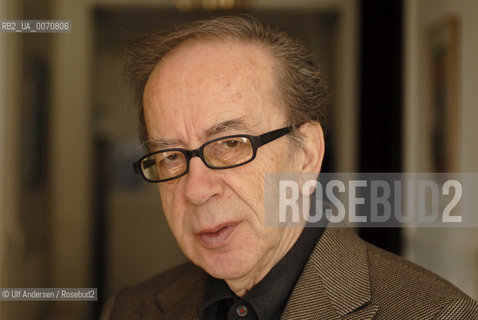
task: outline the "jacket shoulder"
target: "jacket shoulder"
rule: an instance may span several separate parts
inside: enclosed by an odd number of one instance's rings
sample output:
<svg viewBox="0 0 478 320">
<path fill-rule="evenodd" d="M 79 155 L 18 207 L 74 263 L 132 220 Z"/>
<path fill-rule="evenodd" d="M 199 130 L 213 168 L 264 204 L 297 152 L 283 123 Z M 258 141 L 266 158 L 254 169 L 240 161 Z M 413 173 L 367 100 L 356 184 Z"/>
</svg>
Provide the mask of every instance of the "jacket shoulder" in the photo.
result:
<svg viewBox="0 0 478 320">
<path fill-rule="evenodd" d="M 478 304 L 451 283 L 436 274 L 401 257 L 367 243 L 369 264 L 370 286 L 372 302 L 381 306 L 379 313 L 386 315 L 387 311 L 399 312 L 404 318 L 413 319 L 443 319 L 440 314 L 453 314 L 453 319 L 478 319 Z M 467 317 L 457 317 L 461 314 L 467 314 Z"/>
<path fill-rule="evenodd" d="M 186 263 L 175 267 L 144 281 L 134 286 L 124 288 L 111 298 L 107 302 L 104 307 L 100 319 L 146 319 L 151 318 L 157 319 L 164 313 L 185 300 L 200 302 L 202 298 L 203 287 L 205 282 L 206 276 L 204 271 L 191 263 Z"/>
</svg>

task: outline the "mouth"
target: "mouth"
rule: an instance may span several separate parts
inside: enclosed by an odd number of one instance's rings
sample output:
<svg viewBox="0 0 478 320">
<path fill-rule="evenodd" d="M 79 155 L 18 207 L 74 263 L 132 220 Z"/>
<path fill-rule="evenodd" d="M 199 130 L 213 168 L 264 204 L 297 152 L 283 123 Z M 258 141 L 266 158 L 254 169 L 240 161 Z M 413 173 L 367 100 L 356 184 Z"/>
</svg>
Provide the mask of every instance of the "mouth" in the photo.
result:
<svg viewBox="0 0 478 320">
<path fill-rule="evenodd" d="M 230 222 L 221 224 L 212 228 L 205 229 L 195 234 L 202 244 L 204 246 L 209 249 L 214 249 L 222 247 L 226 244 L 231 235 L 239 224 L 239 222 Z"/>
</svg>

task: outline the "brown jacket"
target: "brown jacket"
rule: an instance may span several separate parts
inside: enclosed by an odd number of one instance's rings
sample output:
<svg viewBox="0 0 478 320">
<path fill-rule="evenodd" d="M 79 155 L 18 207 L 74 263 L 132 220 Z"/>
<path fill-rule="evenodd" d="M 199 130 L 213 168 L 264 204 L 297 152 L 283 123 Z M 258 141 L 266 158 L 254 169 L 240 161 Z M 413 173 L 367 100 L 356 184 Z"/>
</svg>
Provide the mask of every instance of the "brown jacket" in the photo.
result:
<svg viewBox="0 0 478 320">
<path fill-rule="evenodd" d="M 345 320 L 386 319 L 478 319 L 478 303 L 467 296 L 447 281 L 424 269 L 395 255 L 366 243 L 347 228 L 327 228 L 312 253 L 289 299 L 281 319 L 341 319 Z M 205 272 L 189 263 L 179 266 L 133 288 L 128 288 L 121 291 L 105 305 L 101 319 L 126 319 L 130 320 L 163 319 L 198 319 L 206 277 Z"/>
</svg>

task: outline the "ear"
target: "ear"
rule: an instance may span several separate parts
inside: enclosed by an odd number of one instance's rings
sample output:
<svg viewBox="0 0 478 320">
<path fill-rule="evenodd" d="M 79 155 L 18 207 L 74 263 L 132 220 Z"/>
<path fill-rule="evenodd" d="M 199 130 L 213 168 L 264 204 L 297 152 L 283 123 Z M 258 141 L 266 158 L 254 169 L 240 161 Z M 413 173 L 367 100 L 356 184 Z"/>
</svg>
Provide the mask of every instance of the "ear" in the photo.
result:
<svg viewBox="0 0 478 320">
<path fill-rule="evenodd" d="M 303 156 L 302 160 L 300 164 L 300 171 L 304 173 L 319 173 L 321 169 L 323 159 L 325 150 L 324 134 L 321 125 L 317 122 L 307 122 L 298 128 L 302 136 L 303 140 L 303 144 L 302 148 Z"/>
</svg>

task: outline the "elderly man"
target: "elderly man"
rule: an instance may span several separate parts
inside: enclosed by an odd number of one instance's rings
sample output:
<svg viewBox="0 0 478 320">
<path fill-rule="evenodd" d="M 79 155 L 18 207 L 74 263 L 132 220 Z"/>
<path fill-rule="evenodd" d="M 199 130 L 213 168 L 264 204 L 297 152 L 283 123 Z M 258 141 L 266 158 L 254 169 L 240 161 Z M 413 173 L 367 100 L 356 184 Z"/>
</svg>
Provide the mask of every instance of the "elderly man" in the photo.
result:
<svg viewBox="0 0 478 320">
<path fill-rule="evenodd" d="M 249 17 L 223 17 L 217 19 L 193 23 L 166 35 L 154 34 L 134 42 L 132 73 L 137 86 L 145 144 L 150 151 L 133 166 L 147 181 L 157 183 L 167 221 L 180 247 L 191 262 L 168 271 L 135 287 L 122 290 L 106 304 L 102 315 L 104 319 L 400 319 L 478 319 L 478 308 L 476 303 L 443 279 L 404 260 L 364 242 L 347 229 L 335 228 L 274 228 L 265 226 L 265 173 L 273 172 L 319 173 L 324 153 L 323 131 L 325 90 L 318 70 L 304 47 L 286 34 Z"/>
</svg>

